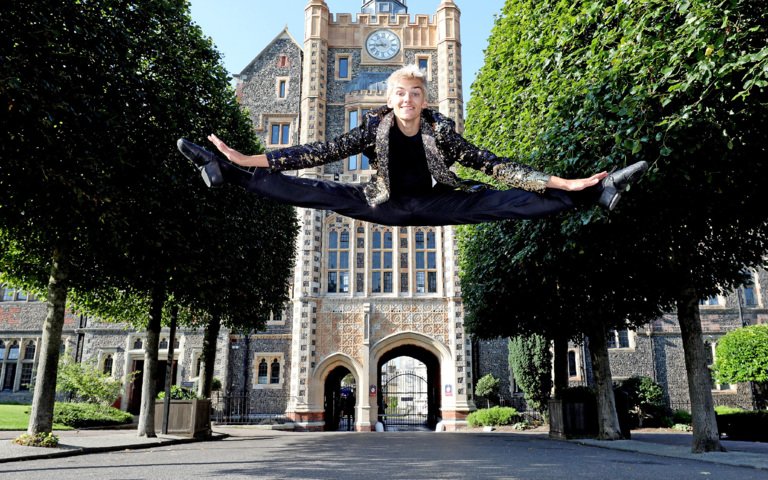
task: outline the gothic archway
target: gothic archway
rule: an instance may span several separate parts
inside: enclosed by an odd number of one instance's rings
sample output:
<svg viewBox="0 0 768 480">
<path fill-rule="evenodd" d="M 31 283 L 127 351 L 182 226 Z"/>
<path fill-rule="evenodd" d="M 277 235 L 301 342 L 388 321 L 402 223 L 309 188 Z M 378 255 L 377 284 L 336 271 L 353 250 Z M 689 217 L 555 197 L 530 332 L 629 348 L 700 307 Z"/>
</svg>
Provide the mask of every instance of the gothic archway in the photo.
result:
<svg viewBox="0 0 768 480">
<path fill-rule="evenodd" d="M 345 377 L 352 376 L 352 372 L 347 368 L 343 366 L 336 366 L 327 376 L 324 383 L 324 430 L 329 431 L 344 430 L 349 429 L 350 426 L 346 424 L 342 425 L 342 414 L 346 412 L 349 407 L 346 403 L 350 401 L 349 392 L 342 390 L 342 381 Z M 346 423 L 350 419 L 345 419 Z M 345 388 L 350 388 L 346 385 Z M 352 408 L 355 408 L 353 403 Z"/>
<path fill-rule="evenodd" d="M 403 430 L 434 429 L 440 415 L 441 403 L 440 387 L 441 381 L 439 360 L 435 354 L 419 346 L 406 344 L 395 347 L 381 355 L 377 364 L 379 419 L 387 430 Z M 405 359 L 413 359 L 412 363 Z"/>
</svg>

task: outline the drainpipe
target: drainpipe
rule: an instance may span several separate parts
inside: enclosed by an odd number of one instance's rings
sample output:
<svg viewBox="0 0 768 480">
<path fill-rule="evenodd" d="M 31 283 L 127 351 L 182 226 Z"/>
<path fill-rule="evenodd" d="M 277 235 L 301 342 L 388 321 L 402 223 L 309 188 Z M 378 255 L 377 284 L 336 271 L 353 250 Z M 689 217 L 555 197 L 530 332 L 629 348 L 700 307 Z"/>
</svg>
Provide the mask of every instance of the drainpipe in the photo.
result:
<svg viewBox="0 0 768 480">
<path fill-rule="evenodd" d="M 250 331 L 245 336 L 244 340 L 245 346 L 245 351 L 243 354 L 243 377 L 242 394 L 245 398 L 248 394 L 248 381 L 249 367 L 250 345 Z"/>
</svg>

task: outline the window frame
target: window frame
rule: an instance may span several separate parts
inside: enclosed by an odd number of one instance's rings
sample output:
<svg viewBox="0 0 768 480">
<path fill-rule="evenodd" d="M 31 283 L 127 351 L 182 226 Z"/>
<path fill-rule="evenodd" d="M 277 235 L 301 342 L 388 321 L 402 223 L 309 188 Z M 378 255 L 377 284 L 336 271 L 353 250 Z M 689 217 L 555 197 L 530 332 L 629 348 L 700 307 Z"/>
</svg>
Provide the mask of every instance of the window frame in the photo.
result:
<svg viewBox="0 0 768 480">
<path fill-rule="evenodd" d="M 432 66 L 431 55 L 427 54 L 417 54 L 415 57 L 415 62 L 417 66 L 421 69 L 420 65 L 421 61 L 426 61 L 426 68 L 422 69 L 425 73 L 427 81 L 430 81 L 431 77 L 431 72 Z"/>
<path fill-rule="evenodd" d="M 350 81 L 352 78 L 352 58 L 351 54 L 340 54 L 336 56 L 335 63 L 335 80 L 340 81 Z M 341 68 L 342 60 L 346 62 L 347 76 L 341 76 Z"/>
<path fill-rule="evenodd" d="M 377 225 L 370 230 L 369 247 L 370 262 L 369 275 L 369 294 L 391 295 L 396 293 L 395 284 L 395 274 L 400 269 L 396 269 L 395 246 L 395 238 L 396 232 L 394 227 Z M 376 281 L 377 277 L 379 289 L 375 291 Z M 378 247 L 377 244 L 377 235 L 378 237 Z"/>
<path fill-rule="evenodd" d="M 363 152 L 350 156 L 344 159 L 344 173 L 354 172 L 358 174 L 368 174 L 372 169 L 370 164 L 370 160 Z M 345 108 L 345 131 L 349 132 L 361 124 L 366 113 L 375 107 L 359 106 Z"/>
<path fill-rule="evenodd" d="M 441 262 L 439 245 L 440 243 L 438 232 L 435 228 L 420 227 L 413 230 L 412 246 L 411 250 L 412 254 L 413 288 L 413 293 L 419 295 L 439 295 L 441 291 L 441 284 L 439 276 Z M 419 235 L 423 235 L 423 247 L 419 247 Z M 431 282 L 431 277 L 434 278 L 434 290 L 430 290 Z M 430 266 L 430 254 L 434 259 L 434 266 Z M 423 278 L 423 291 L 421 291 L 422 286 L 418 279 Z M 433 246 L 430 246 L 430 236 L 433 236 Z"/>
<path fill-rule="evenodd" d="M 290 90 L 290 77 L 285 76 L 275 77 L 275 96 L 278 101 L 286 100 L 288 98 Z"/>
<path fill-rule="evenodd" d="M 328 294 L 334 294 L 349 295 L 353 290 L 352 280 L 353 274 L 354 249 L 352 247 L 352 229 L 350 224 L 346 223 L 338 226 L 334 225 L 327 229 L 326 235 L 327 245 L 325 249 L 324 276 L 324 291 Z M 335 280 L 333 291 L 331 288 L 331 279 L 332 275 Z M 342 259 L 346 257 L 346 268 L 343 264 Z M 346 248 L 344 245 L 344 239 L 346 236 Z M 331 265 L 332 259 L 335 259 L 335 263 Z M 345 285 L 342 279 L 346 279 Z M 346 290 L 343 289 L 346 284 Z"/>
<path fill-rule="evenodd" d="M 283 147 L 291 145 L 292 128 L 291 126 L 292 122 L 274 120 L 276 121 L 269 121 L 268 140 L 267 146 L 278 147 Z M 275 135 L 275 128 L 277 128 L 277 138 L 278 142 L 274 143 Z"/>
<path fill-rule="evenodd" d="M 252 388 L 257 390 L 262 389 L 282 389 L 285 384 L 285 373 L 286 369 L 285 360 L 285 354 L 282 352 L 259 352 L 254 355 Z M 262 360 L 266 363 L 266 370 L 265 383 L 259 383 L 259 370 Z M 272 383 L 273 376 L 272 369 L 276 361 L 278 368 L 278 383 Z"/>
<path fill-rule="evenodd" d="M 618 328 L 610 329 L 606 337 L 606 346 L 608 350 L 633 350 L 635 347 L 635 336 L 633 335 L 634 331 L 627 327 Z M 622 333 L 626 331 L 626 346 L 622 346 Z"/>
</svg>

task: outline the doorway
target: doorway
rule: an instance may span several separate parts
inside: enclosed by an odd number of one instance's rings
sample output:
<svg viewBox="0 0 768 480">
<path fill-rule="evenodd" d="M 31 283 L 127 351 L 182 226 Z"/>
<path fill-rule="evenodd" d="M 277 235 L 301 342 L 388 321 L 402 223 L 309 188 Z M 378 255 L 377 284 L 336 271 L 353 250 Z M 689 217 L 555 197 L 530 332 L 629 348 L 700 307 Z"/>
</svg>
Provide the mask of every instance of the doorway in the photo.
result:
<svg viewBox="0 0 768 480">
<path fill-rule="evenodd" d="M 324 409 L 325 431 L 355 431 L 355 415 L 356 397 L 357 391 L 355 379 L 350 370 L 342 366 L 333 369 L 326 378 L 324 385 Z"/>
<path fill-rule="evenodd" d="M 378 364 L 378 391 L 379 419 L 388 431 L 433 430 L 439 420 L 441 404 L 440 389 L 440 371 L 438 358 L 426 349 L 413 345 L 404 345 L 393 349 L 383 355 Z"/>
<path fill-rule="evenodd" d="M 127 411 L 135 415 L 140 414 L 143 379 L 144 359 L 140 360 L 133 360 L 131 372 L 138 372 L 135 376 L 129 388 L 129 398 Z M 157 374 L 155 380 L 155 384 L 156 392 L 164 391 L 165 387 L 166 370 L 167 366 L 167 360 L 158 360 Z M 178 364 L 177 360 L 173 360 L 172 383 L 173 385 L 176 379 Z"/>
</svg>

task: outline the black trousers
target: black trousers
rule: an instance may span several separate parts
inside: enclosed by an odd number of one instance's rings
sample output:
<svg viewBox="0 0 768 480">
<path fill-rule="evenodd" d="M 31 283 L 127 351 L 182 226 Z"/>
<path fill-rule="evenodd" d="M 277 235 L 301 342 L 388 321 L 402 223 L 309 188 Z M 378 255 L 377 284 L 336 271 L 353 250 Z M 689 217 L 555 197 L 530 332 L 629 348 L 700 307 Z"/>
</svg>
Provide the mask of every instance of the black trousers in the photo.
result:
<svg viewBox="0 0 768 480">
<path fill-rule="evenodd" d="M 295 177 L 269 172 L 265 169 L 244 170 L 226 162 L 220 162 L 225 180 L 243 187 L 249 191 L 275 201 L 300 207 L 332 211 L 351 218 L 389 226 L 433 226 L 471 224 L 507 219 L 535 219 L 573 208 L 582 202 L 576 196 L 562 190 L 550 189 L 541 194 L 515 189 L 501 190 L 487 189 L 476 192 L 467 192 L 440 185 L 420 196 L 393 198 L 380 205 L 370 206 L 365 199 L 362 185 Z"/>
</svg>

